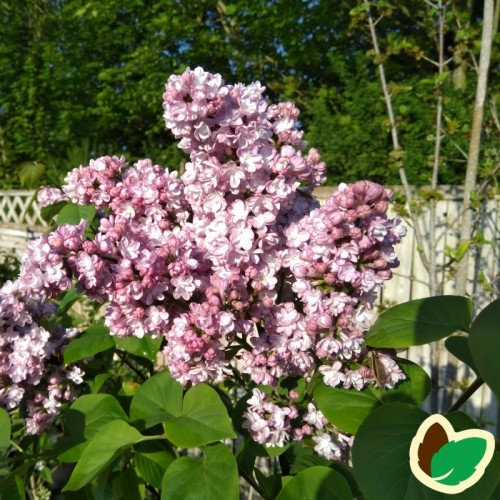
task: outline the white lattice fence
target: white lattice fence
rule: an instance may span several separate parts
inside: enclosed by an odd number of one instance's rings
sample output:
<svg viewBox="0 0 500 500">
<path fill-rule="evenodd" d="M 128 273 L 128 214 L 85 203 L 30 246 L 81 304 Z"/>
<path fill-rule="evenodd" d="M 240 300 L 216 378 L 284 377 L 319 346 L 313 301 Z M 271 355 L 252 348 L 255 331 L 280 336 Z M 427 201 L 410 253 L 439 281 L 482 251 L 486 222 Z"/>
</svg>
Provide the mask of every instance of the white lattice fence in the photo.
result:
<svg viewBox="0 0 500 500">
<path fill-rule="evenodd" d="M 47 226 L 41 216 L 40 208 L 34 197 L 34 191 L 22 190 L 0 190 L 0 226 L 18 227 L 23 228 L 27 226 L 31 226 L 37 228 Z"/>
<path fill-rule="evenodd" d="M 2 258 L 2 254 L 15 254 L 19 259 L 22 255 L 27 241 L 38 236 L 43 231 L 46 226 L 45 222 L 41 217 L 40 208 L 34 197 L 34 191 L 22 190 L 0 190 L 0 258 Z"/>
</svg>

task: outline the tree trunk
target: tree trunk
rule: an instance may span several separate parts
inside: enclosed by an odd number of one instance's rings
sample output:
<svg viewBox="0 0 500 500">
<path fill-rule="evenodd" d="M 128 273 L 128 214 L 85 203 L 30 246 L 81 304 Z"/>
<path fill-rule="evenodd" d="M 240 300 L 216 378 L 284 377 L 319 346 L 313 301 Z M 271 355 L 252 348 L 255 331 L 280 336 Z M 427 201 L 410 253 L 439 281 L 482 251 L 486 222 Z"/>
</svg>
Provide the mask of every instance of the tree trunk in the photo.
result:
<svg viewBox="0 0 500 500">
<path fill-rule="evenodd" d="M 484 5 L 483 25 L 481 43 L 481 50 L 475 103 L 473 115 L 466 174 L 464 186 L 463 215 L 461 220 L 460 243 L 470 240 L 472 236 L 473 213 L 470 204 L 470 196 L 476 189 L 481 140 L 481 134 L 487 88 L 488 73 L 490 64 L 493 33 L 494 9 L 494 0 L 485 0 Z M 466 295 L 467 288 L 468 252 L 459 264 L 456 279 L 456 295 Z"/>
<path fill-rule="evenodd" d="M 470 200 L 472 193 L 477 190 L 477 174 L 479 162 L 481 139 L 481 134 L 487 88 L 488 74 L 491 56 L 491 49 L 493 34 L 494 10 L 494 0 L 484 0 L 483 27 L 481 41 L 481 48 L 475 104 L 473 114 L 466 174 L 464 186 L 464 193 L 460 231 L 460 244 L 472 239 L 473 215 Z M 457 360 L 452 358 L 448 363 L 446 369 L 444 389 L 442 404 L 442 410 L 450 407 L 453 399 L 457 368 Z M 455 295 L 466 295 L 467 291 L 468 259 L 469 253 L 467 252 L 459 264 L 455 280 Z"/>
</svg>

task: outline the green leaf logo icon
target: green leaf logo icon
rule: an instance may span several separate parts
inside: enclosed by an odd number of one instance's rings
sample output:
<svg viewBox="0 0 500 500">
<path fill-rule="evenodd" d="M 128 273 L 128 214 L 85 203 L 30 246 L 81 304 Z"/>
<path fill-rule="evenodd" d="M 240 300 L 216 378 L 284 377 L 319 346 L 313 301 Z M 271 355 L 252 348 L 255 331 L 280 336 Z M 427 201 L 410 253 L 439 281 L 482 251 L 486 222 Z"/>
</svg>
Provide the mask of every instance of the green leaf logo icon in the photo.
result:
<svg viewBox="0 0 500 500">
<path fill-rule="evenodd" d="M 494 436 L 489 432 L 478 429 L 470 429 L 456 433 L 448 420 L 441 415 L 432 415 L 423 422 L 412 441 L 410 448 L 410 465 L 412 472 L 418 480 L 430 488 L 443 493 L 453 494 L 462 492 L 476 483 L 482 476 L 493 456 L 495 447 Z"/>
</svg>

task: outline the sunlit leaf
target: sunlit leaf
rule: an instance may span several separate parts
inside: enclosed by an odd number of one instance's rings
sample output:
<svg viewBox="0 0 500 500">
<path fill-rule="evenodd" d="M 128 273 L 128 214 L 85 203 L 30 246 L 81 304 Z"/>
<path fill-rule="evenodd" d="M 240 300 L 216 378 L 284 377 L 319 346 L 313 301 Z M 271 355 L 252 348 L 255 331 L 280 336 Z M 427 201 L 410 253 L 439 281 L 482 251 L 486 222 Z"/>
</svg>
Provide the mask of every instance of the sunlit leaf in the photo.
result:
<svg viewBox="0 0 500 500">
<path fill-rule="evenodd" d="M 233 454 L 224 444 L 218 444 L 213 446 L 209 446 L 204 449 L 204 456 L 200 459 L 189 457 L 178 458 L 167 469 L 163 479 L 161 496 L 161 500 L 239 500 L 239 484 L 237 464 Z"/>
<path fill-rule="evenodd" d="M 90 481 L 108 464 L 120 453 L 127 449 L 132 445 L 142 439 L 142 435 L 138 431 L 122 420 L 113 420 L 107 424 L 96 434 L 82 454 L 70 478 L 63 491 L 70 490 L 77 490 L 83 487 Z"/>
<path fill-rule="evenodd" d="M 382 313 L 370 329 L 366 337 L 366 344 L 373 347 L 399 348 L 425 344 L 438 340 L 458 331 L 468 332 L 472 321 L 472 303 L 470 299 L 460 296 L 436 296 L 428 298 L 414 300 L 394 306 Z"/>
</svg>

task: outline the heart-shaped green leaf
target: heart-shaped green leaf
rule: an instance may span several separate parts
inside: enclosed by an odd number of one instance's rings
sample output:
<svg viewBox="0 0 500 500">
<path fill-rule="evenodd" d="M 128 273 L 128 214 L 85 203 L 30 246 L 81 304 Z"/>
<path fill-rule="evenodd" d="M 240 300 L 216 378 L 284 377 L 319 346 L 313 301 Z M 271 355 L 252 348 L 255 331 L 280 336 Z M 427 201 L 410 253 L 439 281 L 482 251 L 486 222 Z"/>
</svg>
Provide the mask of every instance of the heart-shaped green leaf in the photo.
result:
<svg viewBox="0 0 500 500">
<path fill-rule="evenodd" d="M 118 347 L 129 353 L 146 359 L 154 363 L 158 352 L 162 342 L 162 336 L 154 339 L 148 336 L 141 338 L 131 336 L 133 337 L 126 337 L 122 338 L 114 337 L 114 341 Z"/>
<path fill-rule="evenodd" d="M 500 351 L 500 299 L 497 299 L 486 307 L 477 317 L 472 325 L 469 340 L 470 349 L 478 371 L 480 375 L 500 400 L 500 379 L 498 371 L 498 354 Z"/>
<path fill-rule="evenodd" d="M 81 396 L 71 405 L 67 420 L 68 426 L 74 429 L 78 426 L 82 426 L 84 430 L 84 435 L 87 440 L 92 439 L 108 422 L 118 419 L 127 421 L 128 417 L 120 405 L 117 399 L 108 394 L 90 394 Z"/>
<path fill-rule="evenodd" d="M 115 344 L 112 338 L 109 334 L 109 329 L 102 324 L 89 327 L 85 330 L 82 335 L 70 341 L 64 351 L 64 362 L 67 364 L 89 357 L 93 356 L 98 353 L 114 347 Z"/>
<path fill-rule="evenodd" d="M 126 421 L 128 418 L 118 401 L 112 396 L 108 394 L 90 394 L 79 397 L 71 406 L 66 415 L 66 427 L 69 433 L 56 443 L 55 452 L 58 456 L 58 459 L 64 462 L 77 462 L 92 438 L 107 424 L 111 421 L 118 419 Z"/>
<path fill-rule="evenodd" d="M 459 330 L 468 332 L 472 321 L 472 302 L 467 298 L 460 296 L 438 296 L 414 300 L 394 306 L 382 313 L 370 329 L 366 337 L 366 344 L 373 347 L 386 348 L 400 348 L 425 344 L 445 337 Z"/>
<path fill-rule="evenodd" d="M 88 221 L 92 221 L 94 217 L 97 210 L 95 206 L 85 205 L 80 205 L 72 203 L 68 203 L 61 209 L 57 216 L 56 222 L 59 225 L 65 224 L 76 225 L 80 224 L 81 220 L 84 219 Z"/>
<path fill-rule="evenodd" d="M 200 459 L 189 457 L 182 457 L 174 461 L 167 469 L 162 482 L 161 500 L 183 500 L 187 499 L 206 500 L 239 500 L 239 481 L 237 465 L 234 456 L 225 444 L 218 444 L 213 446 L 209 446 L 204 449 L 204 456 Z"/>
<path fill-rule="evenodd" d="M 448 350 L 453 355 L 468 366 L 478 375 L 478 371 L 475 365 L 475 363 L 470 350 L 468 336 L 452 336 L 447 338 L 445 342 L 445 346 Z"/>
<path fill-rule="evenodd" d="M 477 464 L 481 461 L 486 450 L 486 441 L 478 437 L 470 437 L 455 441 L 451 441 L 442 446 L 432 458 L 431 463 L 431 475 L 433 479 L 443 484 L 450 485 L 456 485 L 466 480 L 475 472 Z"/>
<path fill-rule="evenodd" d="M 80 489 L 90 481 L 119 454 L 135 443 L 141 440 L 143 437 L 138 431 L 122 420 L 114 420 L 105 425 L 94 437 L 82 454 L 70 478 L 63 491 Z"/>
<path fill-rule="evenodd" d="M 141 476 L 146 482 L 156 488 L 160 489 L 162 484 L 162 480 L 165 472 L 168 467 L 176 458 L 174 454 L 169 450 L 164 441 L 149 441 L 140 444 L 135 447 L 136 454 L 134 460 L 137 470 Z"/>
<path fill-rule="evenodd" d="M 286 484 L 279 494 L 276 500 L 318 500 L 322 499 L 341 500 L 352 500 L 352 494 L 347 481 L 340 473 L 327 467 L 321 466 L 315 466 L 302 471 L 289 481 Z"/>
<path fill-rule="evenodd" d="M 155 375 L 142 384 L 132 400 L 130 408 L 131 421 L 137 422 L 145 428 L 151 427 L 155 425 L 174 418 L 181 413 L 182 408 L 183 386 L 174 380 L 166 370 Z"/>
<path fill-rule="evenodd" d="M 371 389 L 367 388 L 362 391 L 352 389 L 334 388 L 327 386 L 321 382 L 316 384 L 314 391 L 314 399 L 316 400 L 318 407 L 329 421 L 344 432 L 356 433 L 360 425 L 370 413 L 383 403 L 377 397 Z"/>
<path fill-rule="evenodd" d="M 225 406 L 214 389 L 204 384 L 200 384 L 189 389 L 184 398 L 181 410 L 175 413 L 164 422 L 165 434 L 170 441 L 177 446 L 186 448 L 202 446 L 223 439 L 236 437 L 233 427 Z"/>
</svg>

